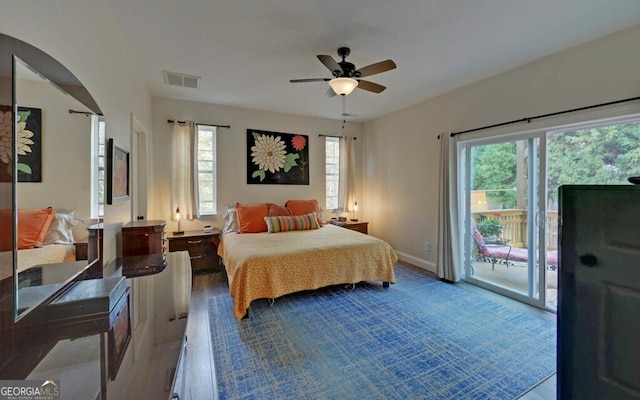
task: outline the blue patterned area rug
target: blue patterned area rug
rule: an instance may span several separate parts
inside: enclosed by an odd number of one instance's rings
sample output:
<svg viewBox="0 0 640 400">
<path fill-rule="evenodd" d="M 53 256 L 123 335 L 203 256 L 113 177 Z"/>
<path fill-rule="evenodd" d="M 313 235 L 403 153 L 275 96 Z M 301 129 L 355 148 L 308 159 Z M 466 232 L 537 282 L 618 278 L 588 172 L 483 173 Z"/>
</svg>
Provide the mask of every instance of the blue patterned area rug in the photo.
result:
<svg viewBox="0 0 640 400">
<path fill-rule="evenodd" d="M 396 269 L 396 284 L 385 290 L 379 282 L 358 284 L 353 291 L 340 286 L 285 296 L 276 300 L 271 308 L 266 300 L 253 301 L 249 318 L 237 322 L 232 313 L 232 299 L 227 294 L 209 298 L 210 328 L 220 399 L 513 399 L 556 371 L 556 325 L 518 312 L 463 289 L 431 278 L 400 265 Z"/>
</svg>

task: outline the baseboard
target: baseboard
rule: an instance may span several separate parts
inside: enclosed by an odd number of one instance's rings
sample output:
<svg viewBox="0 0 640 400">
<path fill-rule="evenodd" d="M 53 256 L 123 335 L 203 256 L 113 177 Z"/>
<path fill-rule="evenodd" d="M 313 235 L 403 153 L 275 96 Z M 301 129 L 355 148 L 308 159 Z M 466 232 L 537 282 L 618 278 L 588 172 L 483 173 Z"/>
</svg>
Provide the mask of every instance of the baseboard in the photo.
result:
<svg viewBox="0 0 640 400">
<path fill-rule="evenodd" d="M 436 272 L 436 265 L 432 262 L 419 258 L 410 255 L 402 252 L 396 251 L 400 261 L 403 261 L 415 266 L 426 270 L 435 274 Z"/>
</svg>

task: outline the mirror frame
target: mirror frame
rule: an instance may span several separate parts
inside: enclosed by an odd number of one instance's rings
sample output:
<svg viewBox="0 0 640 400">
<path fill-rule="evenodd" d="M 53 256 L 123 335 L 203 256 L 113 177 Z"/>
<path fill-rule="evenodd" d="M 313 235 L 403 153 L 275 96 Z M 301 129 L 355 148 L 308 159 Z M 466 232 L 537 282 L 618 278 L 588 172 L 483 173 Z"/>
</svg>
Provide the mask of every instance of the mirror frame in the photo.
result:
<svg viewBox="0 0 640 400">
<path fill-rule="evenodd" d="M 0 98 L 4 104 L 10 98 L 12 107 L 13 121 L 17 119 L 16 84 L 16 78 L 15 59 L 17 58 L 35 73 L 63 92 L 74 98 L 97 115 L 102 115 L 102 112 L 91 95 L 78 79 L 65 67 L 52 57 L 38 49 L 24 42 L 6 35 L 0 34 L 0 76 L 11 77 L 12 84 L 10 89 L 11 95 L 9 96 L 5 87 L 1 88 Z M 17 188 L 17 175 L 15 167 L 16 156 L 16 124 L 13 124 L 12 146 L 13 150 L 12 162 L 13 162 L 11 189 L 11 198 L 12 208 L 11 219 L 12 223 L 13 263 L 12 313 L 14 322 L 18 321 L 28 314 L 30 310 L 18 313 L 18 285 L 17 262 L 18 258 L 17 249 L 17 233 L 16 224 L 18 211 Z M 95 264 L 99 260 L 87 260 L 87 265 L 71 276 L 58 288 L 44 298 L 40 305 L 64 290 L 81 274 Z M 7 193 L 2 193 L 3 201 Z M 3 298 L 6 293 L 0 293 Z"/>
</svg>

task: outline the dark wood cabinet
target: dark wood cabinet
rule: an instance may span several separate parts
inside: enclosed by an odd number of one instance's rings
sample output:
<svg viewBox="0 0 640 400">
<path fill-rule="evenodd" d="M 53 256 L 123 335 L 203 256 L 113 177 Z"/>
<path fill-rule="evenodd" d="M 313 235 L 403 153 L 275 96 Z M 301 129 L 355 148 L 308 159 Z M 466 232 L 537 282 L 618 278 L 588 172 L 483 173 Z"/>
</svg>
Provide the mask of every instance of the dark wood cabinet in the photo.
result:
<svg viewBox="0 0 640 400">
<path fill-rule="evenodd" d="M 144 220 L 140 221 L 132 221 L 122 227 L 122 252 L 123 258 L 137 256 L 145 255 L 162 254 L 166 253 L 165 232 L 166 222 L 162 220 L 151 220 L 147 221 Z"/>
<path fill-rule="evenodd" d="M 368 234 L 368 222 L 363 222 L 347 221 L 342 224 L 338 225 L 347 229 L 353 230 L 366 234 Z"/>
<path fill-rule="evenodd" d="M 87 258 L 89 261 L 98 260 L 91 268 L 88 275 L 92 278 L 101 278 L 103 275 L 103 224 L 94 224 L 88 227 L 87 252 Z"/>
<path fill-rule="evenodd" d="M 172 234 L 168 236 L 169 248 L 169 252 L 180 251 L 188 251 L 191 262 L 192 271 L 194 272 L 199 270 L 212 269 L 219 271 L 220 267 L 219 258 L 217 254 L 217 247 L 219 243 L 220 230 L 214 230 L 213 232 L 193 231 L 187 231 L 180 235 L 176 235 Z"/>
</svg>

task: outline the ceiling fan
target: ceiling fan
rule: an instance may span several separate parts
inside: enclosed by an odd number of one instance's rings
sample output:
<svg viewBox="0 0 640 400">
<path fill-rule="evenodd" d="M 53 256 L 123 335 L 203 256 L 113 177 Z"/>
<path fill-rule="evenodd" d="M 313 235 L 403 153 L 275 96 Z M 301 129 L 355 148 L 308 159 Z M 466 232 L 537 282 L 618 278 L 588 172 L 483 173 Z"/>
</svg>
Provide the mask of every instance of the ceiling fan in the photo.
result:
<svg viewBox="0 0 640 400">
<path fill-rule="evenodd" d="M 346 47 L 339 47 L 338 54 L 343 60 L 337 63 L 330 55 L 317 55 L 317 57 L 331 72 L 334 78 L 322 78 L 296 79 L 290 80 L 291 83 L 310 82 L 325 81 L 329 82 L 330 88 L 327 94 L 332 97 L 338 94 L 345 96 L 351 93 L 356 87 L 365 90 L 375 93 L 380 93 L 386 89 L 386 87 L 373 82 L 368 81 L 360 78 L 388 71 L 396 68 L 395 62 L 390 59 L 376 63 L 357 69 L 353 63 L 344 60 L 350 53 L 350 49 Z"/>
</svg>

